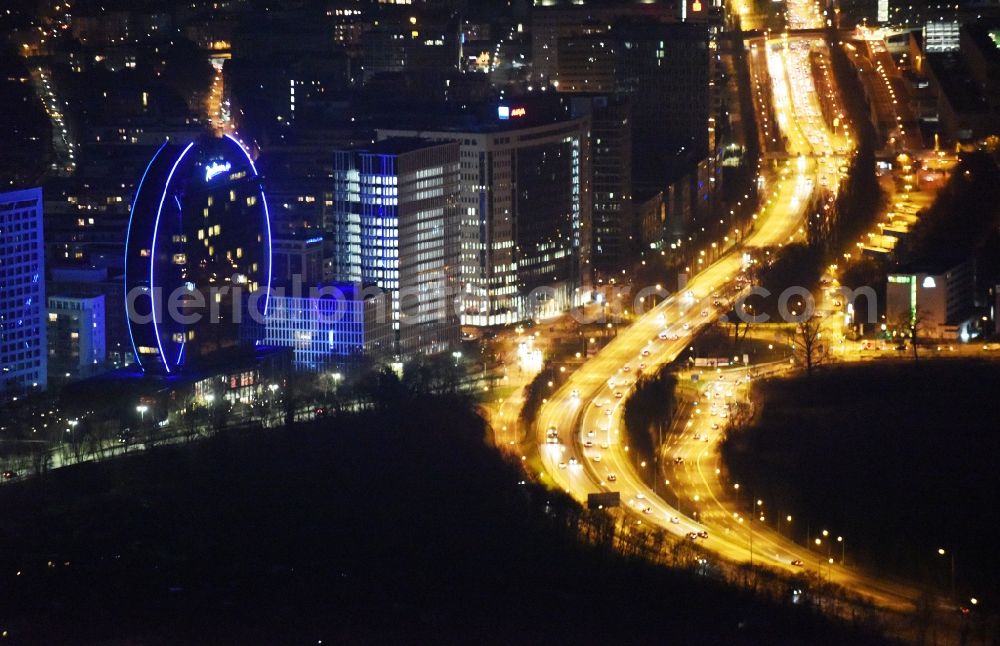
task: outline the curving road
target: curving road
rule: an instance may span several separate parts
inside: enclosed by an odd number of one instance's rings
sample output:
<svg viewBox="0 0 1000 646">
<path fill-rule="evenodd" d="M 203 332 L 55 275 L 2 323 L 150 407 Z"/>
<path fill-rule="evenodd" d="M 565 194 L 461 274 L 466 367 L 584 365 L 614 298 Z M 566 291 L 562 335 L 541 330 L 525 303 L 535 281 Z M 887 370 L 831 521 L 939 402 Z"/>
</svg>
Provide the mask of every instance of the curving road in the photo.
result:
<svg viewBox="0 0 1000 646">
<path fill-rule="evenodd" d="M 620 431 L 620 407 L 640 370 L 651 371 L 677 357 L 684 350 L 691 336 L 722 313 L 711 304 L 735 294 L 745 248 L 734 248 L 691 280 L 684 294 L 671 296 L 640 317 L 576 372 L 541 408 L 535 432 L 544 469 L 556 484 L 583 502 L 591 492 L 620 491 L 623 507 L 636 516 L 636 521 L 656 525 L 680 536 L 707 531 L 707 538 L 697 538 L 705 547 L 733 561 L 749 561 L 798 572 L 804 567 L 892 609 L 911 610 L 919 592 L 901 584 L 883 581 L 837 563 L 829 564 L 825 544 L 817 551 L 809 550 L 729 507 L 719 476 L 717 444 L 721 415 L 744 386 L 741 372 L 720 374 L 691 418 L 689 430 L 668 446 L 675 481 L 671 492 L 651 489 L 629 461 L 625 439 Z M 776 174 L 752 235 L 745 240 L 745 247 L 772 247 L 801 238 L 804 209 L 818 182 L 837 187 L 849 142 L 828 129 L 822 118 L 807 62 L 810 48 L 823 46 L 822 41 L 811 37 L 777 38 L 766 42 L 766 57 L 777 119 L 794 160 L 785 163 Z M 839 556 L 839 546 L 829 553 Z"/>
</svg>

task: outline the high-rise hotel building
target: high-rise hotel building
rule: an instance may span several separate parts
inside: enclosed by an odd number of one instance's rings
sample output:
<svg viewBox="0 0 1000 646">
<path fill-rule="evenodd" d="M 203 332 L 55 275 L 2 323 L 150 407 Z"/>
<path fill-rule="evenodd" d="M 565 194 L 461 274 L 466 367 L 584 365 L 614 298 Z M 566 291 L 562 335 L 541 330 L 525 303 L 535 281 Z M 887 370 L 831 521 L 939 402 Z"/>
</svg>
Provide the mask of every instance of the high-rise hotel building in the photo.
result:
<svg viewBox="0 0 1000 646">
<path fill-rule="evenodd" d="M 261 178 L 248 151 L 232 136 L 220 138 L 204 137 L 185 143 L 165 142 L 154 155 L 136 189 L 126 238 L 125 291 L 129 331 L 137 363 L 146 373 L 175 374 L 204 357 L 225 350 L 237 351 L 255 336 L 268 312 L 271 280 L 272 244 L 270 218 Z"/>
<path fill-rule="evenodd" d="M 0 193 L 0 397 L 33 389 L 44 389 L 47 383 L 47 369 L 45 279 L 41 188 Z"/>
</svg>

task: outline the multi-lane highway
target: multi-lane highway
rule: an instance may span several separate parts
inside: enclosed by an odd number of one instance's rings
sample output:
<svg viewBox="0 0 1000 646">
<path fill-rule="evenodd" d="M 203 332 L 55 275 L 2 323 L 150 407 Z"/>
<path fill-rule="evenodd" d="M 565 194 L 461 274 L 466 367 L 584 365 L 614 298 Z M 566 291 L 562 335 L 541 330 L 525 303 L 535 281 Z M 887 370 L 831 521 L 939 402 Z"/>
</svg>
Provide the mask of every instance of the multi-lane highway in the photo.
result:
<svg viewBox="0 0 1000 646">
<path fill-rule="evenodd" d="M 673 295 L 640 317 L 576 372 L 541 408 L 535 430 L 542 464 L 554 483 L 582 501 L 591 492 L 620 491 L 623 507 L 639 522 L 652 524 L 699 543 L 730 560 L 760 563 L 793 571 L 820 570 L 822 576 L 893 608 L 909 609 L 917 593 L 902 585 L 883 581 L 827 560 L 826 547 L 810 551 L 733 508 L 718 476 L 717 444 L 730 398 L 743 396 L 737 373 L 715 379 L 686 430 L 666 453 L 677 480 L 670 490 L 653 471 L 658 490 L 648 486 L 628 458 L 628 445 L 621 426 L 621 406 L 640 371 L 651 372 L 680 355 L 696 332 L 722 313 L 712 303 L 734 292 L 745 249 L 733 249 L 695 276 L 683 293 Z M 790 157 L 773 175 L 771 186 L 752 235 L 745 240 L 744 247 L 772 247 L 800 238 L 805 206 L 819 181 L 836 191 L 849 142 L 829 128 L 823 119 L 810 73 L 809 50 L 824 44 L 815 37 L 777 37 L 764 43 L 775 113 Z M 811 3 L 789 2 L 789 11 L 807 16 L 796 23 L 809 26 L 815 18 Z"/>
</svg>

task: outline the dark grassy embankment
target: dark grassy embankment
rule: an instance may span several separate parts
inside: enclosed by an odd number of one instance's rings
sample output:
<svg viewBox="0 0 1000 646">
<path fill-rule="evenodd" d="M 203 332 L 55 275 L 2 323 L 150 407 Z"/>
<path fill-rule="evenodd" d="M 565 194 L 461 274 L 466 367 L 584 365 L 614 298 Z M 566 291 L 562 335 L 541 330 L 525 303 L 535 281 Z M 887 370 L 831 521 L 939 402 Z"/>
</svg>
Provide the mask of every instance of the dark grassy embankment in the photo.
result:
<svg viewBox="0 0 1000 646">
<path fill-rule="evenodd" d="M 373 410 L 270 432 L 228 431 L 196 444 L 158 448 L 130 458 L 66 469 L 0 489 L 0 627 L 14 643 L 364 643 L 532 643 L 557 639 L 567 643 L 617 642 L 682 643 L 843 643 L 864 638 L 803 608 L 768 601 L 683 570 L 673 570 L 578 540 L 577 521 L 584 512 L 575 503 L 523 480 L 519 465 L 505 462 L 483 442 L 484 426 L 461 398 L 400 395 Z"/>
<path fill-rule="evenodd" d="M 823 529 L 845 537 L 847 561 L 924 583 L 943 593 L 950 587 L 950 560 L 936 554 L 940 546 L 956 555 L 956 581 L 961 597 L 988 598 L 995 609 L 1000 575 L 1000 554 L 995 550 L 996 527 L 1000 527 L 1000 473 L 996 457 L 1000 454 L 1000 409 L 997 404 L 1000 363 L 965 361 L 925 361 L 919 362 L 828 367 L 808 378 L 802 377 L 764 382 L 757 387 L 760 412 L 750 429 L 730 436 L 723 450 L 732 474 L 754 497 L 764 499 L 771 519 L 793 515 L 792 533 L 800 543 L 818 536 Z M 834 557 L 840 557 L 840 545 L 833 544 Z"/>
</svg>

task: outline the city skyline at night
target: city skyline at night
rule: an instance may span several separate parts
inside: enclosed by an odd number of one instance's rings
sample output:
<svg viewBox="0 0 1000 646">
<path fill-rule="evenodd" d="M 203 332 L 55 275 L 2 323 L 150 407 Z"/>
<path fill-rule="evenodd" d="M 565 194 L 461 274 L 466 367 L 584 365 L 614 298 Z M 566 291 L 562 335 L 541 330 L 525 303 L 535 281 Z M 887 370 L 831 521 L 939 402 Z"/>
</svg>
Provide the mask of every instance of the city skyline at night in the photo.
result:
<svg viewBox="0 0 1000 646">
<path fill-rule="evenodd" d="M 1000 640 L 1000 559 L 990 531 L 1000 522 L 999 414 L 992 405 L 1000 360 L 1000 4 L 871 0 L 161 0 L 9 0 L 0 11 L 0 480 L 0 638 L 15 643 L 368 643 L 993 644 Z"/>
</svg>

